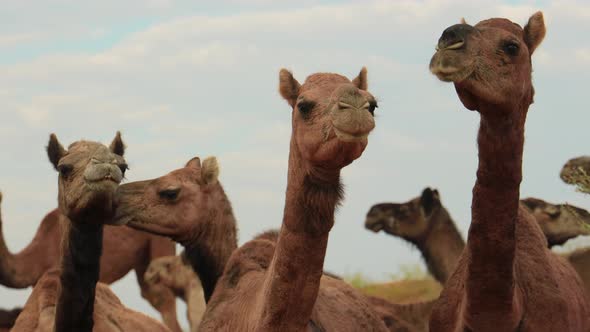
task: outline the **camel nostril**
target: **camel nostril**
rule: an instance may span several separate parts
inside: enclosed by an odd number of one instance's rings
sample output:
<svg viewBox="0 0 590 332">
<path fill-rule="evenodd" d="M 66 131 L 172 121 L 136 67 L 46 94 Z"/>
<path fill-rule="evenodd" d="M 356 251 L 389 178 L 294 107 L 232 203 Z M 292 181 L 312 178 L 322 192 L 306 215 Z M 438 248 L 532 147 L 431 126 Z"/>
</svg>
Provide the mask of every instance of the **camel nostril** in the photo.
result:
<svg viewBox="0 0 590 332">
<path fill-rule="evenodd" d="M 338 110 L 340 111 L 344 111 L 365 110 L 370 111 L 371 107 L 370 102 L 366 101 L 361 105 L 360 103 L 352 101 L 349 102 L 341 101 L 339 102 L 338 103 Z"/>
<path fill-rule="evenodd" d="M 464 47 L 467 35 L 471 33 L 475 29 L 471 26 L 466 24 L 456 24 L 444 30 L 441 36 L 438 41 L 437 50 L 456 50 L 460 49 Z"/>
</svg>

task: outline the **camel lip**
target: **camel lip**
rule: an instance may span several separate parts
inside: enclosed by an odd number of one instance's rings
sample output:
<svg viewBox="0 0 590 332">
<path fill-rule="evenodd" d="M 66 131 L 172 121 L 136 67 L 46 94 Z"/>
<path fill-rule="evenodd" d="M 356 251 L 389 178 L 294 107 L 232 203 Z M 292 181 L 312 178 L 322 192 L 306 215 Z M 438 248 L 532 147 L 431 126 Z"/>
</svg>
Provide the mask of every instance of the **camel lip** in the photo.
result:
<svg viewBox="0 0 590 332">
<path fill-rule="evenodd" d="M 384 229 L 383 223 L 378 220 L 372 219 L 367 219 L 365 223 L 365 227 L 370 230 L 376 233 Z"/>
<path fill-rule="evenodd" d="M 86 182 L 89 183 L 94 184 L 106 182 L 112 182 L 118 185 L 119 185 L 121 181 L 116 180 L 116 179 L 109 175 L 105 176 L 105 177 L 97 179 L 86 179 Z"/>
<path fill-rule="evenodd" d="M 473 72 L 472 68 L 467 67 L 459 68 L 452 66 L 447 66 L 435 65 L 430 67 L 431 73 L 435 75 L 438 79 L 445 82 L 449 82 L 460 83 L 465 80 L 471 76 Z"/>
<path fill-rule="evenodd" d="M 460 42 L 453 43 L 453 44 L 442 47 L 440 47 L 440 44 L 437 44 L 435 48 L 436 51 L 438 52 L 448 50 L 457 50 L 462 48 L 465 43 L 464 41 L 458 41 Z"/>
<path fill-rule="evenodd" d="M 333 128 L 337 138 L 342 141 L 347 142 L 361 142 L 367 139 L 368 135 L 369 135 L 370 131 L 365 132 L 358 134 L 356 134 L 350 133 L 342 129 L 340 129 L 335 126 Z"/>
</svg>

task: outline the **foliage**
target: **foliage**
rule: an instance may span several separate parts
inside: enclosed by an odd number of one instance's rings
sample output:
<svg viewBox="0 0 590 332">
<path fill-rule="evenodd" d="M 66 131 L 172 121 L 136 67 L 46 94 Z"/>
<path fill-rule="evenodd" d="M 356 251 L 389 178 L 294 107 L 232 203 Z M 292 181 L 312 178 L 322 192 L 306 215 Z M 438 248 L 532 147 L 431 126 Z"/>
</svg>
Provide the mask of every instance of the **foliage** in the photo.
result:
<svg viewBox="0 0 590 332">
<path fill-rule="evenodd" d="M 577 190 L 583 193 L 590 194 L 590 175 L 585 171 L 583 167 L 579 166 L 579 167 L 573 169 L 569 174 L 565 174 L 564 178 L 567 182 L 576 186 Z"/>
</svg>

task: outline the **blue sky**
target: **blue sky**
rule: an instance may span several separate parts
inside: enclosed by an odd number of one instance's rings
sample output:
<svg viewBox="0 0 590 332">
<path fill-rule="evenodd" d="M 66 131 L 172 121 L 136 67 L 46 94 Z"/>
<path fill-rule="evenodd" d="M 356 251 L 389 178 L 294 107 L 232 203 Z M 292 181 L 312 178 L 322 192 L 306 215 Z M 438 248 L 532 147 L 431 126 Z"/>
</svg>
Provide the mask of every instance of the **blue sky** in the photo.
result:
<svg viewBox="0 0 590 332">
<path fill-rule="evenodd" d="M 128 145 L 129 181 L 157 177 L 181 166 L 193 156 L 217 155 L 221 166 L 221 179 L 232 202 L 240 228 L 240 244 L 262 230 L 280 226 L 285 188 L 288 142 L 290 134 L 290 109 L 277 92 L 279 68 L 288 67 L 301 82 L 312 72 L 331 71 L 354 77 L 362 66 L 367 66 L 370 90 L 379 100 L 377 127 L 363 156 L 342 172 L 347 194 L 330 238 L 325 268 L 343 274 L 360 271 L 379 281 L 406 264 L 422 264 L 419 254 L 397 238 L 365 231 L 362 224 L 368 207 L 377 202 L 410 200 L 428 185 L 439 189 L 443 201 L 465 235 L 468 226 L 470 200 L 476 165 L 475 136 L 479 117 L 463 109 L 451 85 L 440 82 L 428 72 L 428 63 L 441 30 L 465 17 L 471 23 L 493 16 L 504 16 L 522 25 L 537 10 L 544 10 L 548 35 L 533 57 L 536 102 L 530 109 L 527 125 L 522 196 L 533 196 L 552 202 L 567 202 L 589 208 L 588 198 L 561 183 L 557 175 L 562 164 L 573 156 L 588 154 L 590 116 L 586 100 L 590 71 L 590 4 L 582 1 L 385 1 L 315 1 L 225 0 L 206 2 L 155 0 L 83 2 L 63 1 L 36 3 L 33 11 L 27 2 L 4 4 L 0 22 L 0 139 L 4 142 L 1 156 L 0 189 L 4 193 L 3 212 L 5 239 L 13 252 L 23 248 L 32 238 L 42 216 L 56 206 L 56 176 L 43 150 L 50 132 L 55 132 L 65 145 L 82 137 L 108 143 L 119 129 Z M 133 274 L 112 286 L 127 306 L 155 315 L 153 310 L 140 297 Z M 29 292 L 0 288 L 4 308 L 23 304 Z"/>
</svg>

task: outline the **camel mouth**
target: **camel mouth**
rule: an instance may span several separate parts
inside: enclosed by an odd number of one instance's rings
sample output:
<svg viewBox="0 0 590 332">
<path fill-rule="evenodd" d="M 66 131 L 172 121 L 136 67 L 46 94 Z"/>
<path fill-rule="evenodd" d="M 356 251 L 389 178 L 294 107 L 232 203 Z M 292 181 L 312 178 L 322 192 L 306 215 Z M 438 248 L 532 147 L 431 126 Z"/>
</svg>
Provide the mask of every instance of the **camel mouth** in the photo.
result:
<svg viewBox="0 0 590 332">
<path fill-rule="evenodd" d="M 161 236 L 168 237 L 174 239 L 176 235 L 176 231 L 165 226 L 159 225 L 154 223 L 144 222 L 139 219 L 135 218 L 131 216 L 127 217 L 125 216 L 123 217 L 115 218 L 117 222 L 122 219 L 123 224 L 134 229 L 142 231 Z"/>
<path fill-rule="evenodd" d="M 466 79 L 472 74 L 473 70 L 467 67 L 459 68 L 452 66 L 445 66 L 437 65 L 430 68 L 431 72 L 440 80 L 445 82 L 449 82 L 460 83 Z"/>
<path fill-rule="evenodd" d="M 86 184 L 92 187 L 96 186 L 105 185 L 110 186 L 108 185 L 112 185 L 119 186 L 121 181 L 115 178 L 110 175 L 108 175 L 101 178 L 95 179 L 86 179 Z"/>
<path fill-rule="evenodd" d="M 333 128 L 337 138 L 342 141 L 347 142 L 362 142 L 366 140 L 368 138 L 370 131 L 357 133 L 352 133 L 347 131 L 343 129 L 337 128 L 335 125 Z"/>
<path fill-rule="evenodd" d="M 384 229 L 383 223 L 376 219 L 367 219 L 365 222 L 365 228 L 366 228 L 376 233 Z"/>
<path fill-rule="evenodd" d="M 431 59 L 429 66 L 430 71 L 441 81 L 458 83 L 466 79 L 472 75 L 475 69 L 475 64 L 473 59 L 468 57 L 462 50 L 464 43 L 459 42 L 442 49 L 438 49 Z"/>
</svg>

